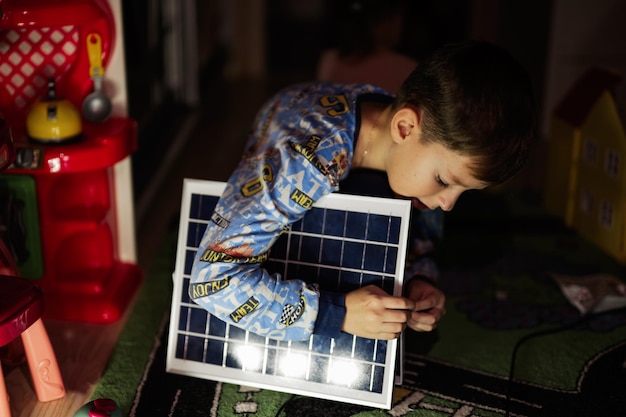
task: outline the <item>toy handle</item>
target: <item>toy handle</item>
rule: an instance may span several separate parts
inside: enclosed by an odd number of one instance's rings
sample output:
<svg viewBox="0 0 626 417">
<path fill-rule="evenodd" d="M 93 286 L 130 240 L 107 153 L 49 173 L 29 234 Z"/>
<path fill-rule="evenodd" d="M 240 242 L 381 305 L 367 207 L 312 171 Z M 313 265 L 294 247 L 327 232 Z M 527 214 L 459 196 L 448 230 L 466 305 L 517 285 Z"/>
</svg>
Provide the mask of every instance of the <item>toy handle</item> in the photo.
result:
<svg viewBox="0 0 626 417">
<path fill-rule="evenodd" d="M 100 35 L 97 33 L 89 33 L 86 38 L 87 50 L 90 64 L 90 68 L 89 73 L 90 77 L 102 77 L 104 74 L 104 70 L 102 62 L 102 41 Z"/>
</svg>

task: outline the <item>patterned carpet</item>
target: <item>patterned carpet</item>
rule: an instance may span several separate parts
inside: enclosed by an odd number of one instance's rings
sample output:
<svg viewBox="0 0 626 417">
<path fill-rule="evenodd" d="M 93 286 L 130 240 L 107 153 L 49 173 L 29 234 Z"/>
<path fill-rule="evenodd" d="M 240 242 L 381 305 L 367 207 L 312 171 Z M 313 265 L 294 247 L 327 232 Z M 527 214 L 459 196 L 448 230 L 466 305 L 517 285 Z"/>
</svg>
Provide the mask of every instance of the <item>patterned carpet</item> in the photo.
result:
<svg viewBox="0 0 626 417">
<path fill-rule="evenodd" d="M 436 332 L 431 334 L 405 333 L 404 382 L 395 389 L 392 410 L 383 410 L 165 373 L 168 298 L 175 253 L 175 233 L 164 243 L 162 255 L 149 273 L 139 301 L 114 353 L 109 368 L 93 396 L 114 398 L 130 416 L 288 417 L 313 416 L 379 417 L 388 416 L 428 417 L 459 416 L 623 416 L 626 408 L 626 310 L 622 308 L 584 317 L 564 296 L 551 274 L 558 273 L 576 276 L 600 273 L 611 274 L 624 281 L 624 268 L 540 209 L 536 194 L 471 194 L 446 220 L 446 244 L 440 254 L 442 270 L 441 285 L 448 297 L 447 313 Z"/>
</svg>

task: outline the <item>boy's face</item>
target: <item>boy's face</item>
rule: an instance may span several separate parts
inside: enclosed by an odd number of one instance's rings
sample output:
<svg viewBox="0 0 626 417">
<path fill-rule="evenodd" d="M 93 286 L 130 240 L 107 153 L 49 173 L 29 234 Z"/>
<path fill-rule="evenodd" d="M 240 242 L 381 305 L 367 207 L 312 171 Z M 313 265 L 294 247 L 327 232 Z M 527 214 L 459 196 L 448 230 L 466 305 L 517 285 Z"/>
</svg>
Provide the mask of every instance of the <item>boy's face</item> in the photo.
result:
<svg viewBox="0 0 626 417">
<path fill-rule="evenodd" d="M 407 137 L 404 143 L 395 145 L 390 153 L 387 168 L 388 180 L 393 191 L 401 197 L 411 198 L 415 207 L 421 209 L 435 209 L 439 207 L 445 211 L 451 210 L 462 192 L 472 189 L 483 189 L 489 185 L 476 180 L 470 173 L 473 159 L 450 150 L 438 143 L 423 144 L 420 139 Z"/>
</svg>

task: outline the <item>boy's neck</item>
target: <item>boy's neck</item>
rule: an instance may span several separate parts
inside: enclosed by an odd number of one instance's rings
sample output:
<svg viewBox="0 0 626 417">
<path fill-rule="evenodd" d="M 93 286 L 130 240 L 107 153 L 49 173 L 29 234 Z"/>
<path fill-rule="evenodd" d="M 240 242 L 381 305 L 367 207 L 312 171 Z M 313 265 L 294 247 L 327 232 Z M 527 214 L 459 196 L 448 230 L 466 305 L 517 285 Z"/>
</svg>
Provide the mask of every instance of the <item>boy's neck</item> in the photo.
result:
<svg viewBox="0 0 626 417">
<path fill-rule="evenodd" d="M 380 170 L 384 169 L 383 159 L 382 156 L 384 152 L 387 138 L 385 133 L 391 106 L 387 104 L 372 102 L 363 102 L 361 105 L 361 122 L 352 165 L 353 168 L 366 168 Z"/>
</svg>

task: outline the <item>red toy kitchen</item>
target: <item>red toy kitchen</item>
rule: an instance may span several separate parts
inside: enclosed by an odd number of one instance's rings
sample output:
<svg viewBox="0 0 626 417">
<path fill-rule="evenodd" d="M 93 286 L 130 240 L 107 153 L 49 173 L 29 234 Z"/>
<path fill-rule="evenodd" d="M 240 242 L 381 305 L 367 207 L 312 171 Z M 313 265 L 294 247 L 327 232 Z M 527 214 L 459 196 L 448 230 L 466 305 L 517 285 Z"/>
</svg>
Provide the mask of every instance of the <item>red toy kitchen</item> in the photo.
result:
<svg viewBox="0 0 626 417">
<path fill-rule="evenodd" d="M 36 281 L 43 291 L 45 300 L 45 318 L 96 323 L 112 323 L 123 315 L 142 281 L 141 271 L 136 264 L 119 256 L 120 235 L 118 227 L 121 220 L 117 206 L 115 166 L 134 152 L 137 146 L 137 132 L 135 120 L 112 113 L 111 102 L 102 89 L 102 81 L 116 44 L 115 20 L 107 0 L 0 0 L 0 118 L 10 127 L 15 155 L 13 163 L 0 174 L 0 240 L 11 253 L 22 277 Z"/>
</svg>

